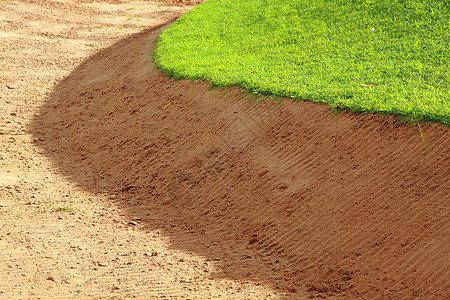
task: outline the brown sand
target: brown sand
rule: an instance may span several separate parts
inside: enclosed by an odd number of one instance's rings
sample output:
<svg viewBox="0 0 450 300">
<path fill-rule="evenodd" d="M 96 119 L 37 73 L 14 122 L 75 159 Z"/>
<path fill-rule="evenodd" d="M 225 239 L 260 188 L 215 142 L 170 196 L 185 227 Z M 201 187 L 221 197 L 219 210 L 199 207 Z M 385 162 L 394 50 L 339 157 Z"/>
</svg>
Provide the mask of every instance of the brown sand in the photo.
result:
<svg viewBox="0 0 450 300">
<path fill-rule="evenodd" d="M 391 117 L 342 113 L 335 117 L 327 106 L 281 99 L 280 105 L 266 101 L 259 104 L 238 89 L 210 90 L 206 82 L 168 79 L 151 61 L 149 55 L 161 30 L 117 30 L 130 6 L 156 17 L 148 25 L 160 25 L 189 8 L 161 8 L 145 2 L 116 4 L 98 3 L 60 5 L 55 0 L 1 3 L 2 64 L 0 208 L 3 222 L 0 233 L 0 297 L 12 297 L 151 298 L 296 298 L 409 299 L 413 298 L 444 299 L 449 298 L 448 215 L 450 168 L 450 129 L 439 125 L 424 125 L 423 131 L 428 148 L 425 152 L 418 128 L 399 124 Z M 116 29 L 108 33 L 94 28 L 94 24 L 107 24 Z M 85 45 L 103 39 L 99 49 Z M 11 24 L 4 16 L 26 20 Z"/>
</svg>

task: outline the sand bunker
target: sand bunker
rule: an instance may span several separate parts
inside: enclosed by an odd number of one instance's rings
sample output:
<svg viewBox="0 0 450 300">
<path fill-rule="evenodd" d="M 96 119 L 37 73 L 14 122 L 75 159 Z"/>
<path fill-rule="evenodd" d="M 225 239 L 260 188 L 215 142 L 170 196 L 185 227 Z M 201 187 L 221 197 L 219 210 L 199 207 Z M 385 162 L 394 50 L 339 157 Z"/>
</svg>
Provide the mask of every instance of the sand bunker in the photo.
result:
<svg viewBox="0 0 450 300">
<path fill-rule="evenodd" d="M 405 298 L 422 297 L 440 299 L 448 297 L 448 205 L 449 201 L 450 129 L 436 125 L 427 125 L 422 129 L 429 148 L 425 151 L 418 128 L 398 124 L 393 118 L 342 112 L 334 118 L 329 107 L 308 102 L 293 102 L 282 99 L 280 105 L 267 102 L 256 105 L 255 99 L 234 88 L 210 90 L 207 82 L 182 80 L 173 81 L 156 68 L 149 57 L 161 28 L 133 35 L 96 54 L 58 84 L 33 124 L 33 132 L 48 157 L 72 180 L 91 192 L 113 194 L 123 209 L 152 228 L 161 229 L 170 239 L 173 247 L 215 260 L 223 265 L 224 276 L 262 282 L 280 291 L 299 296 L 325 296 Z"/>
</svg>

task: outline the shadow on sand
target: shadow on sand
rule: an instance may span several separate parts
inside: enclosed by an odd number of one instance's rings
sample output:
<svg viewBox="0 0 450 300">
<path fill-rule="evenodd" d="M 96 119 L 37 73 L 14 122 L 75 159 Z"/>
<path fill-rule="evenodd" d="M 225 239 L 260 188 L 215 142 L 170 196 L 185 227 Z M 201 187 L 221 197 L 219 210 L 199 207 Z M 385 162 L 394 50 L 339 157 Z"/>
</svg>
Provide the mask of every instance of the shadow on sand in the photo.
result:
<svg viewBox="0 0 450 300">
<path fill-rule="evenodd" d="M 379 116 L 343 113 L 333 120 L 328 107 L 308 102 L 275 104 L 265 102 L 257 106 L 237 89 L 213 90 L 203 81 L 171 80 L 155 67 L 149 55 L 162 28 L 141 32 L 124 39 L 90 57 L 56 85 L 48 100 L 32 123 L 32 134 L 41 140 L 40 146 L 58 169 L 89 192 L 115 195 L 115 200 L 132 220 L 139 219 L 144 229 L 158 229 L 171 240 L 172 247 L 216 261 L 226 273 L 218 273 L 211 276 L 257 281 L 295 297 L 313 294 L 362 297 L 375 296 L 445 296 L 446 265 L 444 239 L 448 195 L 449 129 L 433 124 L 424 128 L 425 134 L 435 144 L 424 154 L 417 129 L 398 125 L 392 117 L 381 120 Z M 432 270 L 437 275 L 432 283 L 425 280 Z M 404 277 L 410 279 L 406 285 L 400 283 Z M 411 265 L 418 271 L 412 274 Z"/>
</svg>

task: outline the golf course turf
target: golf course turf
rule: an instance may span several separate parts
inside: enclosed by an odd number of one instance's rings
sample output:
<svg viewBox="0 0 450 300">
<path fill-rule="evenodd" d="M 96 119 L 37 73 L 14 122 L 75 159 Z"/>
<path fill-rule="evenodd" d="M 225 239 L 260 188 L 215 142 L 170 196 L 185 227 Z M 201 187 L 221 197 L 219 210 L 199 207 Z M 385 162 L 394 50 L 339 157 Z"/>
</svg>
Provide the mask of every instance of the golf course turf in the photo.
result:
<svg viewBox="0 0 450 300">
<path fill-rule="evenodd" d="M 161 35 L 154 53 L 155 63 L 169 75 L 179 78 L 206 79 L 212 84 L 222 86 L 235 85 L 247 88 L 253 92 L 326 103 L 334 107 L 361 112 L 375 112 L 405 116 L 411 121 L 430 120 L 450 126 L 450 78 L 448 58 L 450 54 L 450 3 L 445 1 L 418 0 L 408 1 L 392 0 L 370 1 L 307 0 L 284 1 L 253 0 L 249 1 L 223 0 L 209 0 L 181 17 Z"/>
</svg>

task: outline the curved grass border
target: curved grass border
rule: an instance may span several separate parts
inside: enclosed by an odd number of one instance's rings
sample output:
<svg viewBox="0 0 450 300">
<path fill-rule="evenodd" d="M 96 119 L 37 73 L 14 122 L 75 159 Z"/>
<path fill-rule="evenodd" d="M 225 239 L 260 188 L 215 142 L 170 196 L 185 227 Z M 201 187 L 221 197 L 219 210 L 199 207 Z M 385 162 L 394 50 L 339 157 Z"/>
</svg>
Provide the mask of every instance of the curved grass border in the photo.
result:
<svg viewBox="0 0 450 300">
<path fill-rule="evenodd" d="M 415 122 L 425 120 L 437 122 L 450 126 L 450 21 L 450 3 L 428 0 L 381 0 L 377 1 L 307 0 L 284 1 L 280 0 L 253 0 L 247 1 L 225 0 L 208 0 L 181 17 L 161 35 L 153 55 L 156 65 L 169 75 L 177 78 L 206 79 L 213 85 L 224 86 L 234 85 L 244 87 L 252 92 L 325 103 L 340 109 L 349 109 L 355 112 L 373 112 L 398 115 Z"/>
</svg>

